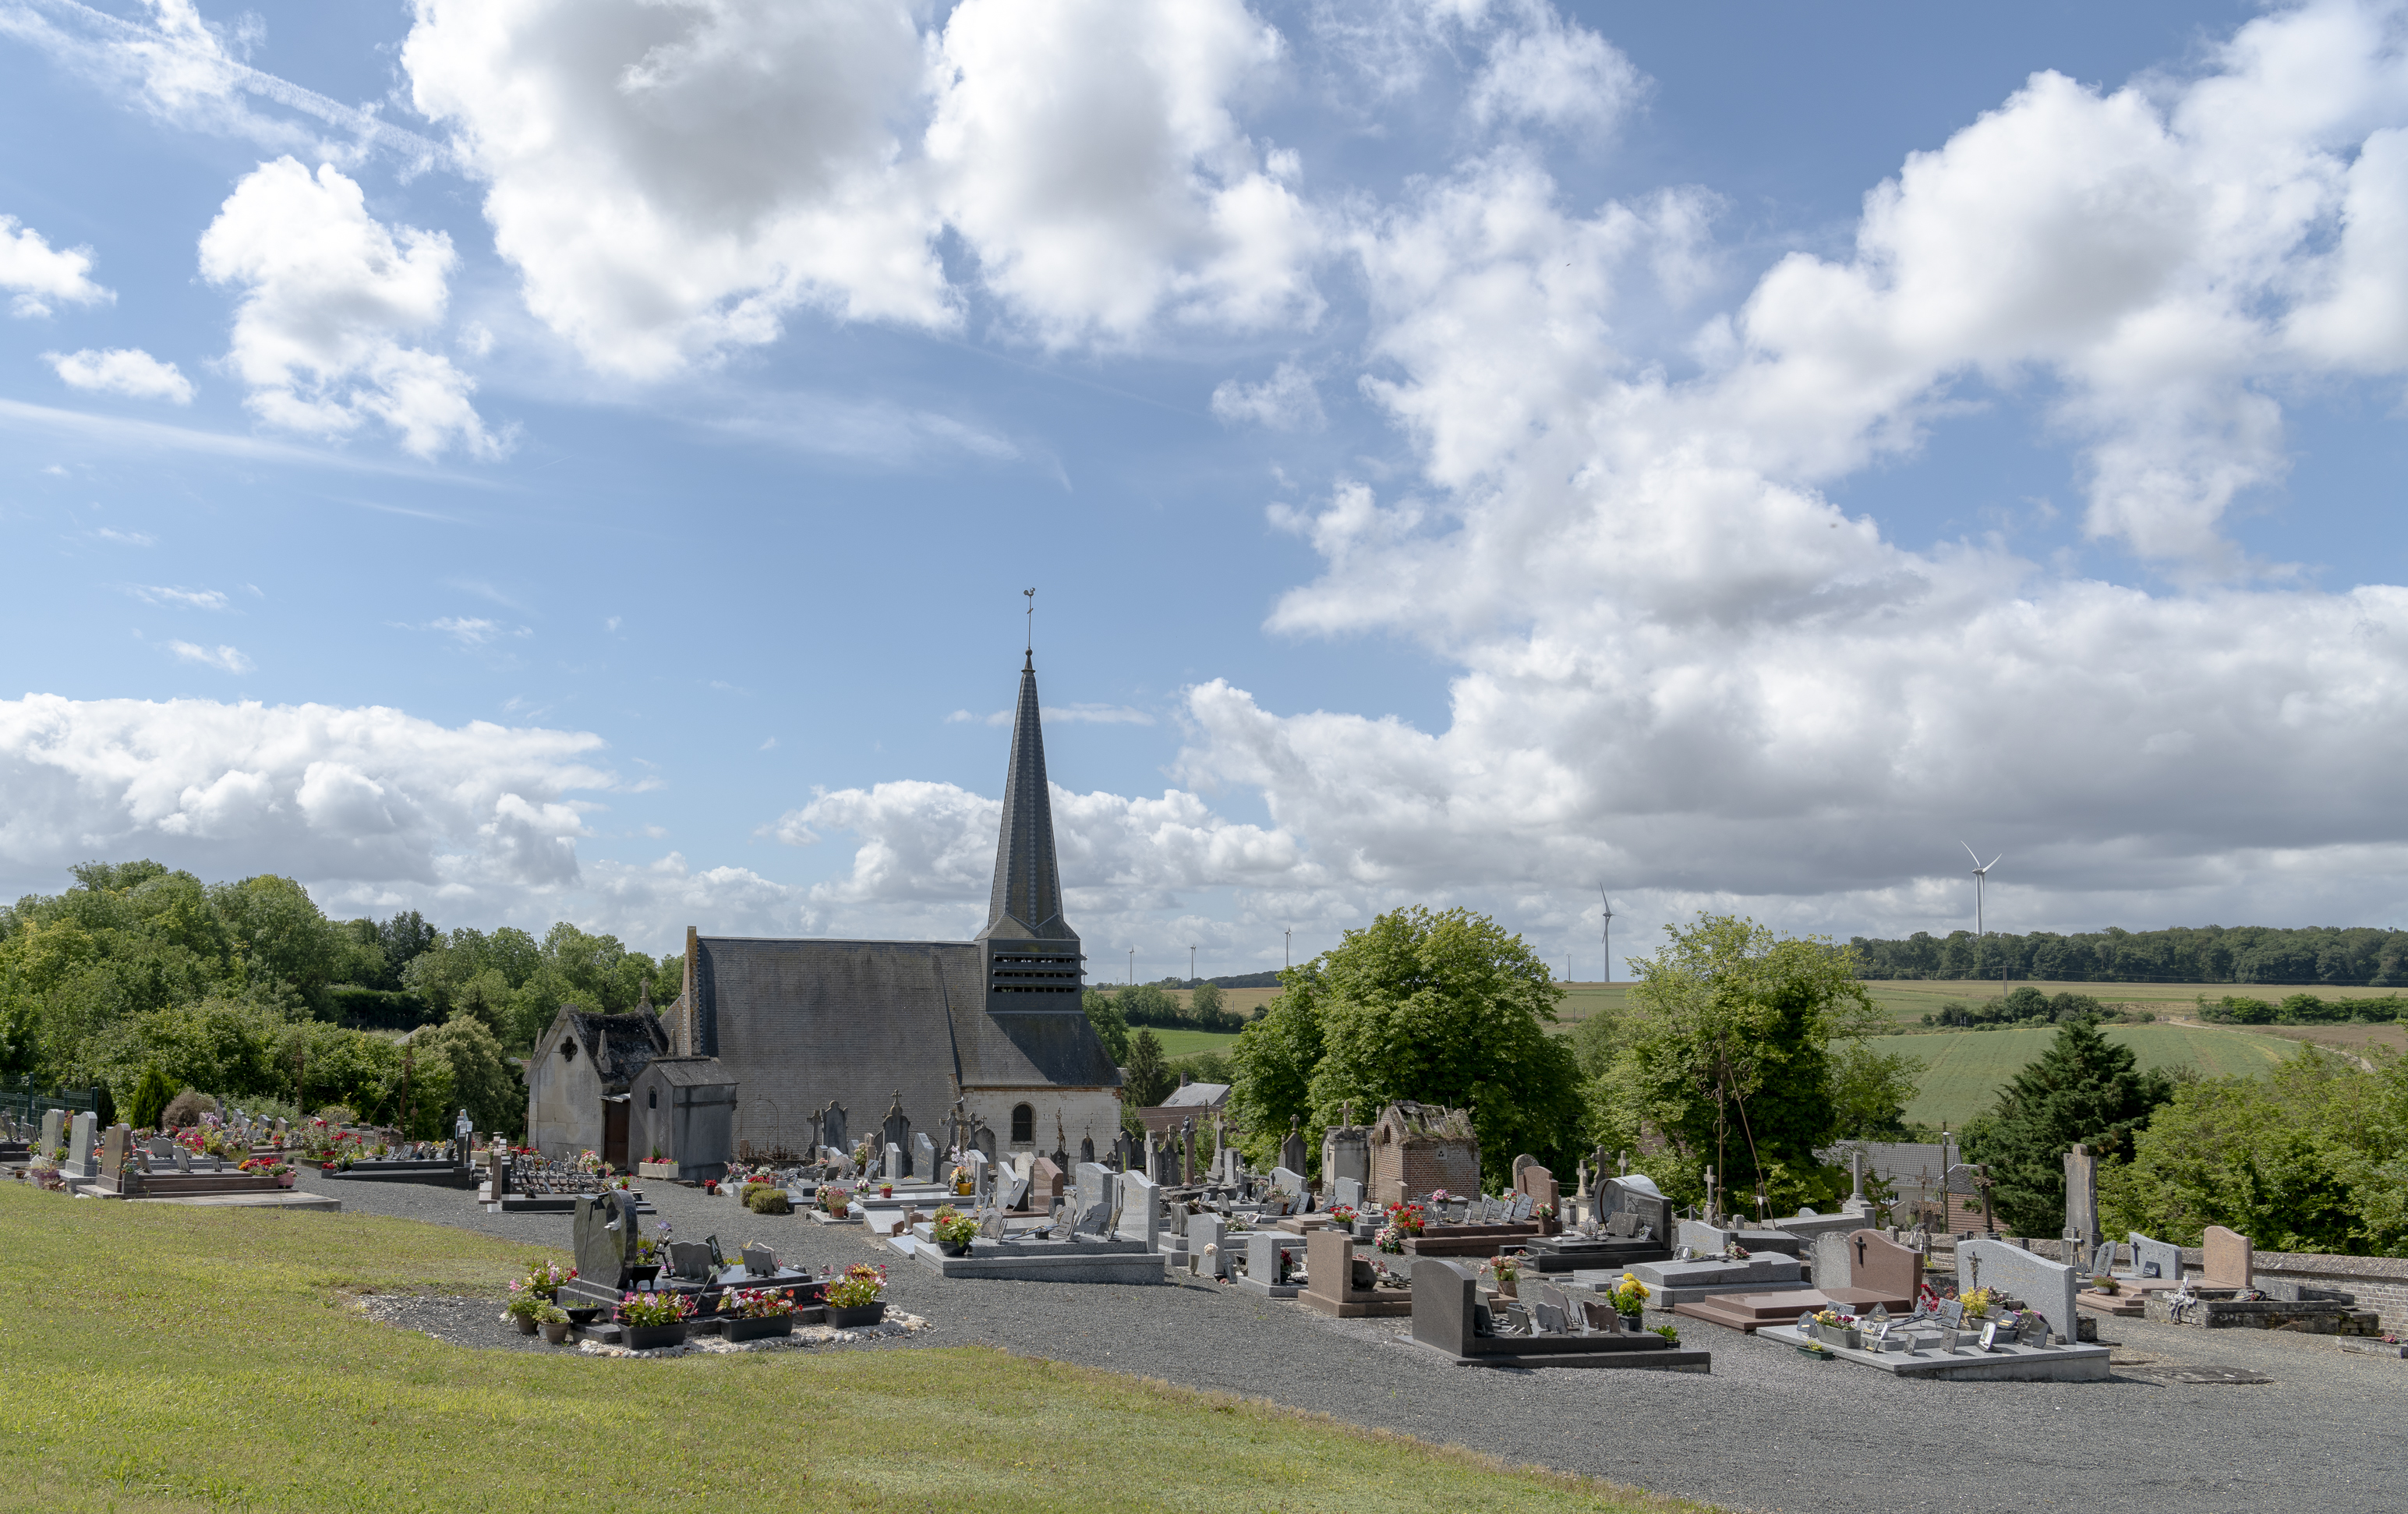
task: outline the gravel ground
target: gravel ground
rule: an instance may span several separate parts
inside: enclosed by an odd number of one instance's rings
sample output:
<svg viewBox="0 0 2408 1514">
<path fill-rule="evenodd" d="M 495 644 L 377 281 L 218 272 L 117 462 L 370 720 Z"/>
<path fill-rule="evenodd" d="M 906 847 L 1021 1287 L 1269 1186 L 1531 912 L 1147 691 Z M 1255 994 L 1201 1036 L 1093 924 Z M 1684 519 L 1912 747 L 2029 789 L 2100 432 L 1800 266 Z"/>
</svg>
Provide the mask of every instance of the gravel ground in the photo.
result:
<svg viewBox="0 0 2408 1514">
<path fill-rule="evenodd" d="M 760 1240 L 794 1265 L 891 1262 L 890 1300 L 935 1326 L 915 1337 L 845 1350 L 976 1344 L 1263 1398 L 1426 1438 L 1742 1508 L 1770 1510 L 2019 1510 L 2054 1505 L 2189 1514 L 2292 1507 L 2333 1514 L 2408 1507 L 2408 1480 L 2393 1452 L 2399 1406 L 2408 1400 L 2408 1362 L 2344 1355 L 2327 1338 L 2106 1321 L 2118 1370 L 2108 1383 L 1911 1383 L 1686 1319 L 1683 1344 L 1714 1351 L 1711 1376 L 1623 1371 L 1507 1371 L 1440 1363 L 1394 1340 L 1401 1321 L 1332 1320 L 1288 1304 L 1249 1299 L 1220 1284 L 1082 1285 L 936 1279 L 858 1231 L 747 1212 L 732 1201 L 657 1183 L 644 1190 L 681 1239 Z M 301 1183 L 340 1195 L 347 1212 L 408 1217 L 566 1249 L 568 1217 L 487 1215 L 458 1189 L 335 1181 L 306 1173 Z M 2249 1368 L 2274 1379 L 2261 1386 L 2170 1384 L 2144 1375 L 2176 1363 Z"/>
</svg>

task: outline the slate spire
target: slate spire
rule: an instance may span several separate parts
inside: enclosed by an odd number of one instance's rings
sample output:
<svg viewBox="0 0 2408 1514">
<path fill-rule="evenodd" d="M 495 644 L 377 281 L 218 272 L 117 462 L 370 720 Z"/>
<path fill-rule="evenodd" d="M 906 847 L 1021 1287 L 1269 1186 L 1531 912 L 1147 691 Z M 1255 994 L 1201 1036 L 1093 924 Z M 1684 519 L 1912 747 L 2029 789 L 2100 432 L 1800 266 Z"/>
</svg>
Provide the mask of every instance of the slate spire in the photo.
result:
<svg viewBox="0 0 2408 1514">
<path fill-rule="evenodd" d="M 1003 800 L 1003 809 L 989 919 L 979 939 L 997 937 L 1077 941 L 1063 917 L 1063 908 L 1032 652 L 1026 655 L 1020 685 Z"/>
</svg>

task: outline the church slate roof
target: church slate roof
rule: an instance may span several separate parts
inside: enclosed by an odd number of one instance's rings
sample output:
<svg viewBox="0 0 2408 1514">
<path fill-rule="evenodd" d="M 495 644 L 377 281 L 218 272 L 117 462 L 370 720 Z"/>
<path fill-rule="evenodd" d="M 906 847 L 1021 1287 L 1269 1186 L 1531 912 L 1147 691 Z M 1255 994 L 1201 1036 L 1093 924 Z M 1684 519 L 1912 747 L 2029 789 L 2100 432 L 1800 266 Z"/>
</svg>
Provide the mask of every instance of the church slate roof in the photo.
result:
<svg viewBox="0 0 2408 1514">
<path fill-rule="evenodd" d="M 679 1047 L 689 1055 L 718 1058 L 744 1086 L 739 1137 L 799 1146 L 809 1115 L 833 1099 L 846 1105 L 854 1131 L 864 1130 L 896 1092 L 914 1129 L 932 1130 L 953 1107 L 955 1077 L 963 1087 L 1113 1087 L 1120 1079 L 1082 1012 L 988 1015 L 982 951 L 976 944 L 695 936 L 691 1022 L 694 1044 Z"/>
<path fill-rule="evenodd" d="M 657 1017 L 649 1012 L 606 1015 L 563 1006 L 568 1017 L 568 1034 L 591 1060 L 607 1092 L 624 1092 L 630 1081 L 650 1062 L 669 1050 L 669 1038 Z"/>
</svg>

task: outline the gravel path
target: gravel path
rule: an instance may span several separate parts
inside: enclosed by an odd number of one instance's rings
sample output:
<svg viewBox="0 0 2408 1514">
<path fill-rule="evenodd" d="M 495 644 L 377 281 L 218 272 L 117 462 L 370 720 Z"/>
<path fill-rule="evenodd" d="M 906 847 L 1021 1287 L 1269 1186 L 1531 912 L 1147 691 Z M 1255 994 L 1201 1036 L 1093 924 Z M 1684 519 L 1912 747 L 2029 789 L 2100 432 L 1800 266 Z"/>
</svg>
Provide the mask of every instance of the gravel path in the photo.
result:
<svg viewBox="0 0 2408 1514">
<path fill-rule="evenodd" d="M 1621 1371 L 1517 1372 L 1439 1363 L 1393 1339 L 1402 1321 L 1331 1320 L 1293 1305 L 1249 1299 L 1219 1284 L 1082 1285 L 936 1279 L 856 1230 L 824 1228 L 802 1217 L 754 1217 L 731 1201 L 656 1183 L 644 1190 L 683 1240 L 716 1233 L 725 1247 L 758 1239 L 796 1265 L 889 1261 L 893 1303 L 935 1324 L 909 1340 L 842 1348 L 877 1350 L 972 1343 L 1277 1401 L 1357 1422 L 1740 1508 L 1772 1510 L 2025 1510 L 2054 1506 L 2188 1514 L 2288 1507 L 2337 1514 L 2408 1507 L 2408 1478 L 2393 1450 L 2399 1407 L 2408 1402 L 2408 1362 L 2344 1355 L 2327 1338 L 2108 1321 L 2120 1370 L 2105 1384 L 1909 1383 L 1696 1321 L 1683 1321 L 1684 1344 L 1715 1352 L 1712 1376 Z M 566 1249 L 567 1216 L 488 1216 L 461 1190 L 334 1181 L 305 1173 L 302 1184 L 340 1195 L 347 1212 L 413 1218 Z M 2152 1381 L 2141 1372 L 2173 1363 L 2251 1368 L 2274 1379 L 2256 1386 L 2193 1386 Z"/>
</svg>

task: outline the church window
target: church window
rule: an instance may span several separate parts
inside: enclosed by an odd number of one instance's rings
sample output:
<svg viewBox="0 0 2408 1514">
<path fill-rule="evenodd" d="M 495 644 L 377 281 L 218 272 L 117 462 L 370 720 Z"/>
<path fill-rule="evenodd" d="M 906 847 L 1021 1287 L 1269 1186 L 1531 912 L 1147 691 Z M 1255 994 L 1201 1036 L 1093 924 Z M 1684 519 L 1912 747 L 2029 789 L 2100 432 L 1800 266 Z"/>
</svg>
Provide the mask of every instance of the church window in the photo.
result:
<svg viewBox="0 0 2408 1514">
<path fill-rule="evenodd" d="M 1026 1103 L 1014 1105 L 1011 1115 L 1011 1142 L 1015 1145 L 1031 1145 L 1034 1139 L 1034 1112 L 1032 1106 Z"/>
</svg>

